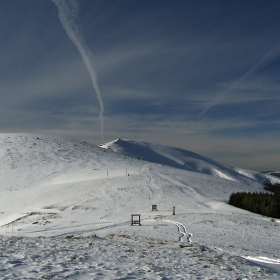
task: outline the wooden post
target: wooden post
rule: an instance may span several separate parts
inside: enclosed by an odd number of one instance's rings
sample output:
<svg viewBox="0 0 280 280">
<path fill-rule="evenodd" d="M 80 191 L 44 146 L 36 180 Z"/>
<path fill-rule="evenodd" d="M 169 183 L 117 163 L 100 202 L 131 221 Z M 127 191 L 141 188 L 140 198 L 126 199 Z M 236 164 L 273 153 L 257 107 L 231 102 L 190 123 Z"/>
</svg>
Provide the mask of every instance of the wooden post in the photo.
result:
<svg viewBox="0 0 280 280">
<path fill-rule="evenodd" d="M 175 215 L 175 205 L 173 208 L 173 215 Z"/>
</svg>

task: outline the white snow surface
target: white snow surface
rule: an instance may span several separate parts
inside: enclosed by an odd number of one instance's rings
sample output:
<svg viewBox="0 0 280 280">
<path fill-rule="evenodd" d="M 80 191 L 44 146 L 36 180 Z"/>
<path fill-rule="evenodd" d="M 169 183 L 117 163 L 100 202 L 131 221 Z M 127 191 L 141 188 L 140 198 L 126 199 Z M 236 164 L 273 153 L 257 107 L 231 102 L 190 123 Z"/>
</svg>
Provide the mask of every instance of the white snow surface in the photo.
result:
<svg viewBox="0 0 280 280">
<path fill-rule="evenodd" d="M 279 221 L 251 213 L 231 206 L 227 204 L 230 193 L 240 191 L 262 191 L 264 182 L 279 182 L 279 178 L 257 172 L 229 166 L 185 150 L 144 142 L 117 139 L 100 147 L 85 143 L 49 136 L 25 134 L 0 134 L 0 254 L 1 258 L 0 279 L 279 279 L 280 256 L 279 252 L 280 226 Z M 141 225 L 130 226 L 131 214 L 141 214 Z M 152 205 L 157 205 L 157 211 L 152 211 Z M 173 206 L 176 212 L 173 216 Z"/>
</svg>

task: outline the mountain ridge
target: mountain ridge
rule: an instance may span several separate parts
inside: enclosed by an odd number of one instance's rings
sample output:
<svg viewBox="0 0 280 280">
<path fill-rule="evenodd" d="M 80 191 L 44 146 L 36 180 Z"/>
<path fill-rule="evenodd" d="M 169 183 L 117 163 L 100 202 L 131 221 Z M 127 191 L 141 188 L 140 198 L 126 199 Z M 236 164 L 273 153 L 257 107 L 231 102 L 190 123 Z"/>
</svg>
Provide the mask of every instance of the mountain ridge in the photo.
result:
<svg viewBox="0 0 280 280">
<path fill-rule="evenodd" d="M 241 181 L 246 184 L 247 178 L 252 179 L 261 183 L 274 183 L 279 181 L 270 174 L 264 174 L 260 172 L 248 170 L 227 165 L 190 151 L 179 148 L 150 143 L 145 141 L 137 141 L 126 139 L 121 139 L 119 138 L 115 140 L 101 145 L 99 146 L 106 149 L 110 149 L 118 153 L 160 164 L 164 164 L 173 167 L 189 171 L 201 173 L 218 177 L 234 181 Z"/>
<path fill-rule="evenodd" d="M 99 147 L 88 143 L 50 136 L 27 134 L 0 134 L 0 203 L 1 207 L 0 218 L 0 234 L 6 232 L 11 224 L 24 235 L 34 235 L 38 232 L 43 231 L 47 234 L 57 234 L 70 231 L 89 230 L 101 224 L 111 223 L 120 224 L 127 223 L 130 218 L 130 213 L 142 213 L 143 217 L 149 218 L 151 214 L 150 210 L 151 204 L 160 205 L 162 215 L 168 215 L 175 204 L 177 213 L 215 213 L 219 211 L 226 213 L 244 213 L 244 210 L 235 209 L 227 204 L 228 198 L 232 192 L 245 191 L 263 191 L 263 179 L 276 180 L 271 176 L 252 171 L 230 167 L 185 150 L 144 142 L 124 140 L 113 141 Z"/>
</svg>

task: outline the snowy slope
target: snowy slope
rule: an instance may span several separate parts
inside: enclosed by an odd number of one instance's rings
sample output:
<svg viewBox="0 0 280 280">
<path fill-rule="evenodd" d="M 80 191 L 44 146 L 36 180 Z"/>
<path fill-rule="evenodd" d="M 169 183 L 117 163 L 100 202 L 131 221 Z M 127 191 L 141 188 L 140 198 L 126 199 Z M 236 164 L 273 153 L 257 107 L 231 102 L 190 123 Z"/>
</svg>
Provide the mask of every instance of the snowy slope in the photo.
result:
<svg viewBox="0 0 280 280">
<path fill-rule="evenodd" d="M 266 171 L 268 172 L 264 172 L 262 173 L 268 174 L 275 177 L 279 177 L 280 179 L 280 171 Z"/>
<path fill-rule="evenodd" d="M 155 203 L 162 201 L 166 206 L 171 207 L 180 201 L 180 205 L 192 198 L 184 212 L 190 211 L 199 204 L 204 205 L 214 200 L 226 201 L 233 191 L 244 190 L 256 191 L 262 189 L 262 185 L 256 181 L 256 175 L 252 179 L 242 175 L 231 168 L 190 152 L 182 150 L 146 143 L 137 143 L 133 141 L 118 140 L 106 146 L 112 148 L 105 150 L 92 145 L 45 136 L 27 135 L 9 135 L 1 134 L 1 186 L 2 196 L 7 203 L 0 225 L 14 219 L 14 215 L 22 217 L 21 213 L 40 212 L 44 209 L 50 209 L 62 212 L 61 210 L 73 211 L 73 216 L 80 209 L 93 209 L 102 216 L 122 215 L 133 210 L 142 210 L 143 205 L 151 205 L 151 200 Z M 123 153 L 113 153 L 116 148 Z M 204 202 L 206 196 L 211 199 Z M 265 178 L 261 177 L 261 181 Z"/>
<path fill-rule="evenodd" d="M 0 134 L 0 234 L 7 236 L 0 241 L 4 254 L 4 270 L 0 271 L 0 277 L 8 279 L 37 279 L 40 275 L 46 279 L 51 279 L 57 275 L 62 279 L 87 279 L 122 278 L 155 279 L 170 278 L 202 279 L 209 273 L 221 279 L 232 279 L 246 274 L 259 279 L 279 279 L 277 272 L 278 267 L 279 251 L 276 245 L 280 237 L 279 224 L 263 217 L 229 206 L 227 202 L 230 194 L 235 191 L 258 191 L 263 189 L 262 182 L 271 176 L 227 166 L 204 157 L 184 150 L 147 143 L 119 139 L 99 147 L 85 143 L 50 136 L 23 134 Z M 271 259 L 272 271 L 250 264 L 259 256 Z M 141 214 L 141 227 L 130 227 L 130 215 L 137 213 Z M 151 211 L 151 204 L 157 204 L 158 211 Z M 244 255 L 251 256 L 250 262 L 240 258 Z M 58 266 L 42 264 L 60 261 Z M 205 271 L 196 270 L 195 263 L 199 264 Z M 172 215 L 173 206 L 176 206 L 176 215 Z M 34 261 L 38 267 L 36 275 L 34 267 Z M 269 278 L 262 278 L 263 270 Z M 42 236 L 47 239 L 37 240 L 38 236 Z M 104 253 L 103 257 L 98 253 L 100 249 Z M 189 258 L 183 259 L 185 254 L 189 254 Z M 142 268 L 137 270 L 132 268 L 136 266 Z M 31 246 L 35 241 L 38 247 Z M 67 249 L 72 255 L 68 258 Z M 168 264 L 172 266 L 171 270 L 167 269 Z M 26 271 L 26 278 L 21 274 Z M 78 237 L 72 240 L 69 236 Z M 187 247 L 177 247 L 181 244 Z M 41 250 L 39 256 L 36 250 Z M 95 235 L 102 239 L 95 239 Z"/>
<path fill-rule="evenodd" d="M 177 148 L 164 146 L 152 143 L 129 140 L 117 139 L 117 140 L 101 145 L 101 147 L 112 150 L 119 153 L 142 159 L 148 161 L 165 165 L 181 169 L 205 174 L 242 183 L 250 185 L 250 181 L 253 180 L 263 183 L 268 182 L 273 182 L 277 179 L 272 176 L 257 172 L 229 166 L 218 162 L 211 159 L 189 151 Z"/>
</svg>

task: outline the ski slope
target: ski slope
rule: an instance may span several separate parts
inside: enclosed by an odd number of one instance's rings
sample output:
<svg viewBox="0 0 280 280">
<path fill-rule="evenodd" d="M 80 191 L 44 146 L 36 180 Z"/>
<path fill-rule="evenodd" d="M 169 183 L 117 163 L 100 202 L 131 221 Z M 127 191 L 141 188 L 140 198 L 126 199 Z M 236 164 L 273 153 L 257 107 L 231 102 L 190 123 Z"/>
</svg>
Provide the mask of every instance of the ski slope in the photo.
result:
<svg viewBox="0 0 280 280">
<path fill-rule="evenodd" d="M 227 201 L 232 192 L 243 191 L 262 191 L 264 182 L 278 182 L 279 178 L 256 172 L 229 166 L 189 151 L 145 142 L 118 139 L 100 146 L 49 136 L 25 134 L 0 134 L 0 206 L 0 228 L 3 263 L 3 268 L 0 272 L 1 278 L 40 279 L 102 279 L 106 278 L 119 279 L 132 277 L 140 279 L 161 279 L 165 276 L 169 279 L 204 279 L 209 275 L 213 275 L 213 279 L 228 279 L 247 276 L 253 279 L 279 279 L 279 249 L 277 245 L 280 235 L 278 222 L 228 205 Z M 131 214 L 141 214 L 141 226 L 130 226 Z M 268 267 L 263 258 L 275 260 Z M 157 205 L 158 211 L 150 211 L 153 204 Z M 172 210 L 175 205 L 177 215 L 172 215 Z M 257 265 L 252 258 L 259 258 Z"/>
</svg>

